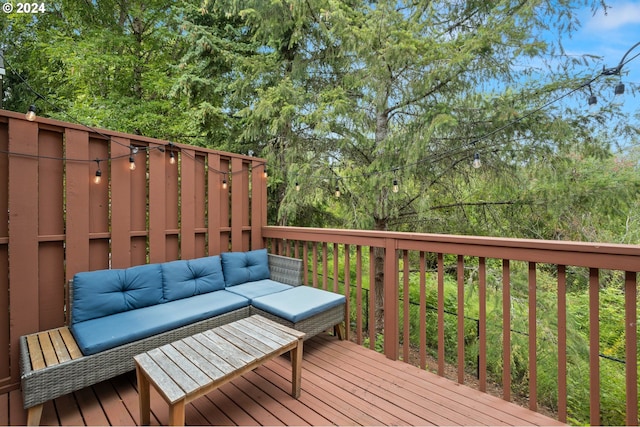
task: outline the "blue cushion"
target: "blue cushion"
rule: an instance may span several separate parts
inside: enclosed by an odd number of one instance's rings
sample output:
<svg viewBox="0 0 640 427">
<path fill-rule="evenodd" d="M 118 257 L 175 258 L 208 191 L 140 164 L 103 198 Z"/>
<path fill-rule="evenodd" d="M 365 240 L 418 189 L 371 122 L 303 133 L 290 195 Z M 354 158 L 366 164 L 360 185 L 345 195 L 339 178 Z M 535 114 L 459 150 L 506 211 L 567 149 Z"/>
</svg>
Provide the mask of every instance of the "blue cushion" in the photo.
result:
<svg viewBox="0 0 640 427">
<path fill-rule="evenodd" d="M 72 322 L 75 323 L 106 316 L 130 310 L 149 306 L 160 303 L 162 298 L 162 274 L 160 264 L 148 264 L 125 269 L 109 270 L 102 270 L 78 273 L 74 276 L 73 283 Z"/>
<path fill-rule="evenodd" d="M 292 288 L 292 286 L 268 279 L 267 279 L 241 284 L 227 288 L 227 291 L 235 293 L 251 300 L 258 297 L 283 291 Z"/>
<path fill-rule="evenodd" d="M 249 282 L 270 278 L 270 273 L 268 263 L 267 249 L 261 249 L 247 252 L 229 252 L 221 254 L 223 272 L 225 281 L 227 287 Z"/>
<path fill-rule="evenodd" d="M 163 279 L 162 283 L 164 301 L 171 301 L 219 290 L 223 290 L 225 286 L 221 263 L 219 255 L 189 260 L 181 260 L 163 263 L 162 268 Z"/>
<path fill-rule="evenodd" d="M 88 355 L 96 353 L 199 321 L 248 306 L 249 300 L 240 296 L 223 290 L 207 293 L 189 298 L 120 313 L 109 316 L 73 324 L 70 328 L 83 354 Z"/>
<path fill-rule="evenodd" d="M 256 298 L 252 300 L 252 305 L 257 308 L 295 323 L 340 305 L 345 304 L 346 299 L 343 295 L 319 289 L 306 286 L 298 286 L 288 290 Z"/>
</svg>

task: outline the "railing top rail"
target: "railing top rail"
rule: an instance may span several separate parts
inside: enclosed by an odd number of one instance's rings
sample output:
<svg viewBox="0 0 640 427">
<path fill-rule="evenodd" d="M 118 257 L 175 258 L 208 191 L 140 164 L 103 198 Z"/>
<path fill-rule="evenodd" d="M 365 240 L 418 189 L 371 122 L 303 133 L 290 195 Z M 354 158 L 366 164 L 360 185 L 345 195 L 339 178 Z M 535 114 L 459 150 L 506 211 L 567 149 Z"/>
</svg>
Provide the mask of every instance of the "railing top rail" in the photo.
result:
<svg viewBox="0 0 640 427">
<path fill-rule="evenodd" d="M 267 226 L 262 229 L 264 238 L 277 238 L 383 247 L 389 239 L 394 240 L 396 249 L 416 250 L 514 260 L 531 261 L 541 263 L 578 266 L 629 271 L 640 271 L 640 245 L 542 240 L 471 236 L 362 230 Z"/>
</svg>

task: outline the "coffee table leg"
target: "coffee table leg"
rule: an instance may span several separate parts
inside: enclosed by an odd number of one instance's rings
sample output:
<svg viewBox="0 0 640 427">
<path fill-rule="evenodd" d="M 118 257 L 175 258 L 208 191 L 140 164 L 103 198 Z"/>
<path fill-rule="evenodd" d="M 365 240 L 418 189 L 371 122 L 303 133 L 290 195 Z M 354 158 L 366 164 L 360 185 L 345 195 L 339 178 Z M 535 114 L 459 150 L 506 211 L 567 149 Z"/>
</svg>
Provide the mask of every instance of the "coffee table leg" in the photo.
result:
<svg viewBox="0 0 640 427">
<path fill-rule="evenodd" d="M 136 365 L 136 372 L 138 387 L 139 401 L 140 421 L 140 425 L 150 425 L 150 384 L 148 380 L 144 374 L 141 370 L 139 366 Z"/>
<path fill-rule="evenodd" d="M 185 426 L 185 400 L 183 399 L 169 405 L 169 424 L 172 426 Z"/>
<path fill-rule="evenodd" d="M 296 347 L 290 351 L 290 355 L 292 366 L 292 396 L 297 399 L 300 395 L 301 385 L 301 373 L 303 350 L 303 340 L 299 339 Z"/>
</svg>

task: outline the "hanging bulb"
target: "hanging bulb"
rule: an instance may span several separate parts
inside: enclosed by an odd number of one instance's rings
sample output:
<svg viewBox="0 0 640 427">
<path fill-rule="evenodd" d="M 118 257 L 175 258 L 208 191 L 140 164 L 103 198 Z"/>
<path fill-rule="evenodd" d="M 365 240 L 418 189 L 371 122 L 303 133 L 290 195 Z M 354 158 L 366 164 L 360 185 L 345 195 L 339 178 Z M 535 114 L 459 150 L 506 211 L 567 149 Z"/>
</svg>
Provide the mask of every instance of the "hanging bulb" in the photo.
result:
<svg viewBox="0 0 640 427">
<path fill-rule="evenodd" d="M 475 153 L 474 156 L 473 163 L 473 167 L 476 168 L 476 169 L 481 167 L 481 162 L 479 153 Z"/>
<path fill-rule="evenodd" d="M 615 87 L 614 91 L 615 95 L 620 95 L 624 94 L 625 89 L 625 85 L 621 82 L 619 82 Z"/>
<path fill-rule="evenodd" d="M 35 120 L 37 115 L 36 112 L 36 107 L 35 105 L 31 105 L 25 115 L 26 120 L 31 121 L 31 122 Z"/>
<path fill-rule="evenodd" d="M 267 179 L 268 175 L 267 169 L 265 164 L 263 175 L 265 179 L 266 177 Z"/>
<path fill-rule="evenodd" d="M 300 186 L 298 182 L 296 182 L 295 185 L 295 189 L 296 191 L 300 191 Z"/>
<path fill-rule="evenodd" d="M 597 103 L 597 98 L 593 93 L 592 89 L 590 85 L 588 85 L 590 95 L 588 99 L 588 105 L 591 109 L 595 109 L 597 107 L 595 107 Z"/>
<path fill-rule="evenodd" d="M 335 190 L 335 197 L 339 198 L 341 196 L 341 192 L 340 191 L 339 186 L 336 185 Z"/>
<path fill-rule="evenodd" d="M 132 171 L 134 171 L 136 168 L 135 162 L 133 156 L 130 156 L 129 159 L 129 169 Z"/>
<path fill-rule="evenodd" d="M 393 183 L 393 192 L 398 194 L 399 190 L 398 180 L 394 178 Z"/>
<path fill-rule="evenodd" d="M 169 154 L 170 157 L 169 162 L 171 165 L 175 165 L 176 161 L 175 155 L 174 155 L 173 151 L 170 151 Z"/>
<path fill-rule="evenodd" d="M 100 167 L 100 160 L 98 159 L 96 159 L 97 167 L 93 181 L 96 184 L 100 184 L 102 179 L 102 175 Z"/>
<path fill-rule="evenodd" d="M 226 190 L 228 187 L 228 185 L 226 179 L 223 179 L 222 184 L 222 188 Z"/>
</svg>

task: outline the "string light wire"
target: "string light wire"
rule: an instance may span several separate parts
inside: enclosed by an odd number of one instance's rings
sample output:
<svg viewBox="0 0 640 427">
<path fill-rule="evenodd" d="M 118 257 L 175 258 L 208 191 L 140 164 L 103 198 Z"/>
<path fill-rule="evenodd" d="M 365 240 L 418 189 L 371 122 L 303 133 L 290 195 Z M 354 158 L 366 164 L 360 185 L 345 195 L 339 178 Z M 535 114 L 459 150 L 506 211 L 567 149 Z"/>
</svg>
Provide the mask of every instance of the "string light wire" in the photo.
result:
<svg viewBox="0 0 640 427">
<path fill-rule="evenodd" d="M 343 179 L 352 179 L 358 177 L 368 177 L 381 174 L 394 173 L 394 190 L 397 182 L 395 175 L 398 170 L 406 169 L 420 165 L 426 162 L 433 163 L 438 160 L 469 152 L 470 148 L 475 148 L 476 144 L 520 122 L 545 109 L 551 105 L 587 87 L 603 76 L 608 75 L 604 67 L 602 72 L 562 95 L 551 100 L 521 116 L 473 140 L 468 148 L 462 147 L 441 153 L 435 156 L 427 156 L 414 162 L 409 163 L 386 170 L 341 176 L 335 173 L 338 182 Z M 116 140 L 94 128 L 81 122 L 76 118 L 59 108 L 38 92 L 6 61 L 6 57 L 0 51 L 0 55 L 6 66 L 35 96 L 76 123 L 101 136 L 109 141 L 133 150 L 133 146 L 126 145 Z M 129 154 L 101 159 L 77 159 L 26 154 L 0 150 L 0 153 L 26 157 L 77 162 L 98 162 L 128 157 L 133 157 Z M 154 148 L 164 153 L 166 146 L 170 151 L 170 162 L 175 159 L 173 151 L 176 147 L 171 141 L 163 146 L 151 147 L 144 147 L 147 152 Z M 208 170 L 217 173 L 230 176 L 244 171 L 226 171 L 218 170 L 207 165 Z M 623 66 L 638 57 L 640 53 L 631 57 L 619 66 Z M 186 155 L 196 161 L 201 161 L 195 157 L 179 149 L 182 155 Z M 264 166 L 264 173 L 266 179 L 266 162 L 261 162 L 255 166 Z M 297 191 L 300 186 L 298 181 L 295 186 Z M 473 157 L 480 156 L 477 150 Z"/>
</svg>

